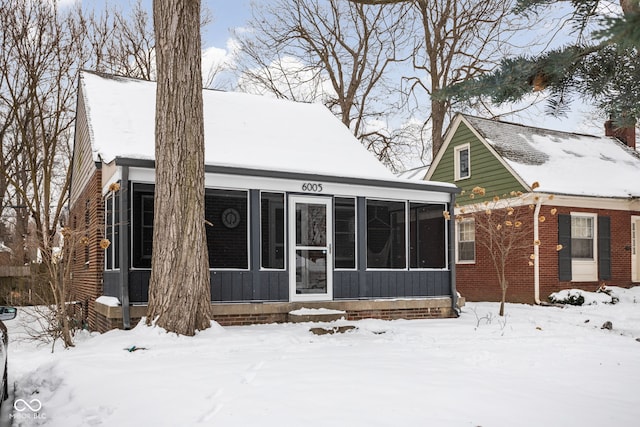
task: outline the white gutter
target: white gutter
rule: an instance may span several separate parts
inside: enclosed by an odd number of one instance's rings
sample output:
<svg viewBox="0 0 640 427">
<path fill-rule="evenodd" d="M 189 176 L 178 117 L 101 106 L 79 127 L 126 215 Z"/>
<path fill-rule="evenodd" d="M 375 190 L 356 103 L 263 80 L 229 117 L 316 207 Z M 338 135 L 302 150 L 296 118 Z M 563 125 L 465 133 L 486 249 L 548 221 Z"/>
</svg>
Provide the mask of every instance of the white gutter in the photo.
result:
<svg viewBox="0 0 640 427">
<path fill-rule="evenodd" d="M 533 226 L 534 236 L 534 294 L 534 298 L 535 304 L 540 305 L 540 279 L 539 246 L 541 246 L 535 243 L 539 241 L 539 215 L 542 202 L 542 197 L 539 197 L 535 207 L 533 220 L 534 222 Z"/>
</svg>

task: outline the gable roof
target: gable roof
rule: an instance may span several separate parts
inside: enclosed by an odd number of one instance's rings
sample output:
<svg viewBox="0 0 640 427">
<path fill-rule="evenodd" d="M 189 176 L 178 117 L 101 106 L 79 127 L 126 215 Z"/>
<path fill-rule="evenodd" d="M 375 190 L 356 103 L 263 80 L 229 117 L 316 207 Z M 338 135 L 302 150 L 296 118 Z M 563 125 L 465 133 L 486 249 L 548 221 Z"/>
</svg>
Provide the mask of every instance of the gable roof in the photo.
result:
<svg viewBox="0 0 640 427">
<path fill-rule="evenodd" d="M 395 181 L 399 179 L 373 156 L 328 109 L 320 104 L 302 103 L 241 93 L 212 90 L 203 90 L 205 145 L 205 164 L 232 167 Z M 155 82 L 99 74 L 83 71 L 80 77 L 80 92 L 84 102 L 94 159 L 110 163 L 118 157 L 145 160 L 154 159 L 155 147 Z"/>
<path fill-rule="evenodd" d="M 459 114 L 453 122 L 441 151 L 446 149 L 457 126 L 463 121 L 472 129 L 482 142 L 494 153 L 516 178 L 530 188 L 536 180 L 541 186 L 534 191 L 558 194 L 585 196 L 627 198 L 640 196 L 640 157 L 636 151 L 631 149 L 613 137 L 587 135 L 539 128 Z M 439 153 L 434 162 L 434 166 L 441 157 Z"/>
</svg>

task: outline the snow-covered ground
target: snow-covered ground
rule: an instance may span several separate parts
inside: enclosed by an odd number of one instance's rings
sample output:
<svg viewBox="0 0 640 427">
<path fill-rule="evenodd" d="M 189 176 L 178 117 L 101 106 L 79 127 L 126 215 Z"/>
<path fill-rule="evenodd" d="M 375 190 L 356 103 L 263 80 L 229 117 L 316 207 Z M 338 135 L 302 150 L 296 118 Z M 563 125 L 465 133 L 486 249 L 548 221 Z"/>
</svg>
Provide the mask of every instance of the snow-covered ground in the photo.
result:
<svg viewBox="0 0 640 427">
<path fill-rule="evenodd" d="M 33 342 L 22 341 L 20 319 L 7 322 L 10 332 L 9 364 L 11 395 L 20 411 L 12 408 L 10 399 L 3 409 L 3 419 L 16 426 L 258 426 L 640 426 L 640 287 L 629 290 L 612 288 L 621 301 L 614 306 L 587 295 L 586 302 L 599 302 L 589 306 L 543 307 L 508 304 L 505 318 L 497 317 L 497 303 L 468 303 L 459 319 L 337 322 L 329 324 L 276 324 L 241 327 L 213 327 L 191 338 L 168 334 L 158 328 L 138 326 L 134 330 L 81 335 L 74 349 L 50 351 L 50 346 L 37 347 Z M 318 326 L 348 325 L 358 328 L 342 334 L 314 335 L 308 329 Z M 613 329 L 600 329 L 606 321 L 612 322 Z M 141 349 L 132 352 L 125 350 L 134 346 Z"/>
</svg>

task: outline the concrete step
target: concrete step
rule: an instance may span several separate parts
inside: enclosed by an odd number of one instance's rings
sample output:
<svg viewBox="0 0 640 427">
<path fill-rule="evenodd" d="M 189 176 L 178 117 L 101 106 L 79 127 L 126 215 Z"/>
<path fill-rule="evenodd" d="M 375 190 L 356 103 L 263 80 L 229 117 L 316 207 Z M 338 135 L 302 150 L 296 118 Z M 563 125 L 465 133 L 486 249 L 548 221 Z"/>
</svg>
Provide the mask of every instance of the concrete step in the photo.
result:
<svg viewBox="0 0 640 427">
<path fill-rule="evenodd" d="M 328 322 L 338 320 L 342 318 L 346 318 L 346 311 L 322 308 L 300 308 L 302 309 L 295 310 L 288 313 L 288 321 L 292 323 L 311 322 Z"/>
</svg>

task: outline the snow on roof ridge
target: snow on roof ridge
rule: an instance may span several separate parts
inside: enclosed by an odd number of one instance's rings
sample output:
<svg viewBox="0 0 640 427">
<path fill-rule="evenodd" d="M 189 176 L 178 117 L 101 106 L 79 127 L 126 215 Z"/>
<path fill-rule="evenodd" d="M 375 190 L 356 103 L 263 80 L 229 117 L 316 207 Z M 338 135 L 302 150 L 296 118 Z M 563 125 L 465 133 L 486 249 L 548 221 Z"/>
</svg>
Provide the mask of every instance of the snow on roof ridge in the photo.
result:
<svg viewBox="0 0 640 427">
<path fill-rule="evenodd" d="M 613 138 L 617 140 L 617 138 L 583 133 L 576 132 L 562 131 L 523 124 L 514 122 L 506 121 L 495 118 L 488 118 L 461 113 L 461 115 L 468 119 L 475 120 L 479 120 L 494 124 L 503 125 L 509 125 L 516 126 L 533 130 L 537 130 L 546 133 L 556 133 L 566 135 L 584 136 L 588 137 L 599 138 L 604 138 L 609 139 Z"/>
</svg>

